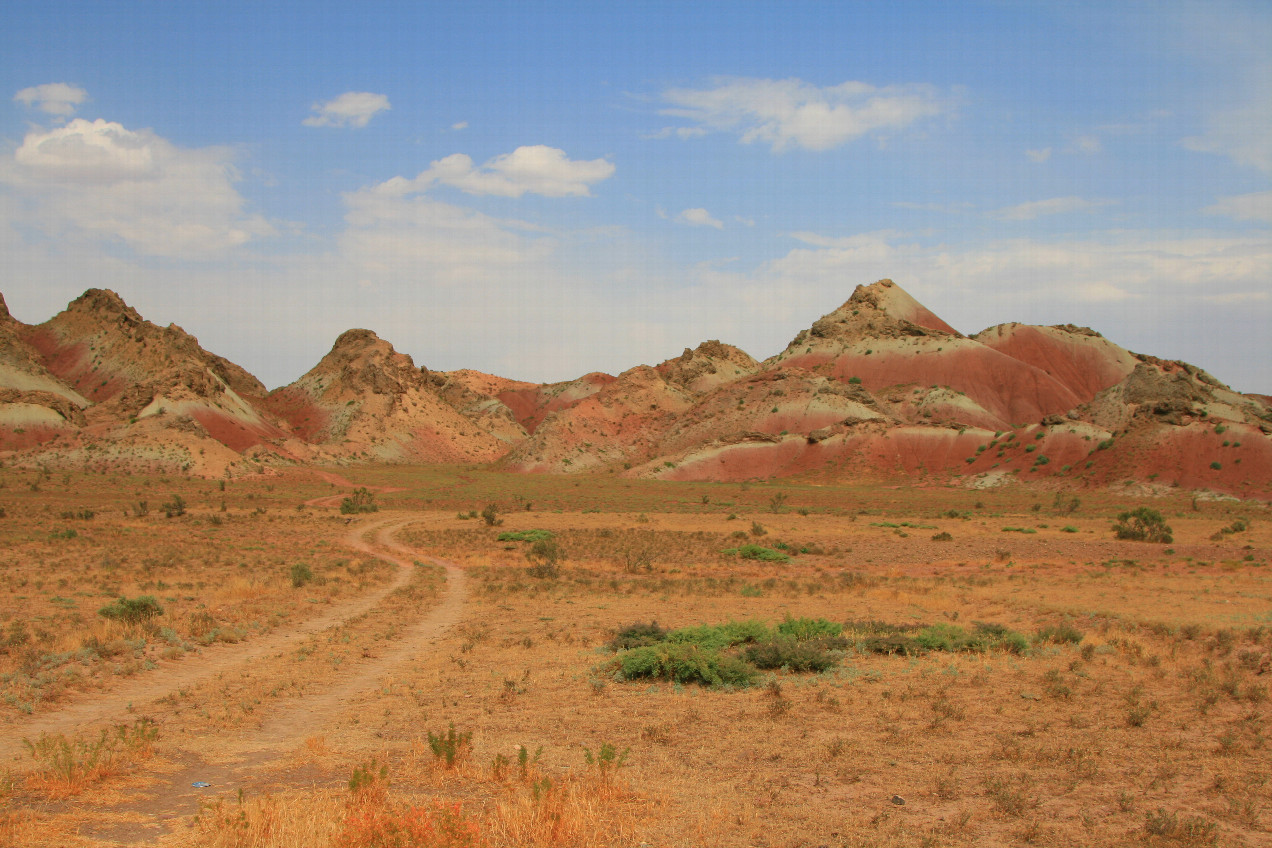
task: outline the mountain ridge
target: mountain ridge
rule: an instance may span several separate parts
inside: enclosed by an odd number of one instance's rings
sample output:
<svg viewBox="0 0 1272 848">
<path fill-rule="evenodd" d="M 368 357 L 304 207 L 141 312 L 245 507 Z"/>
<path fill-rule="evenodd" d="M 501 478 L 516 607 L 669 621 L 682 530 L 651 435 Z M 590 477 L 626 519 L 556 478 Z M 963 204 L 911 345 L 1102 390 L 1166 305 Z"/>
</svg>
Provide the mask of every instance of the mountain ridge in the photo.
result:
<svg viewBox="0 0 1272 848">
<path fill-rule="evenodd" d="M 348 329 L 309 372 L 270 392 L 251 373 L 204 348 L 181 327 L 152 325 L 112 290 L 90 289 L 42 325 L 25 325 L 13 318 L 0 294 L 0 460 L 9 463 L 175 470 L 207 476 L 259 473 L 275 466 L 312 463 L 478 463 L 523 473 L 611 473 L 672 479 L 763 479 L 793 475 L 819 478 L 915 476 L 975 487 L 1013 480 L 1103 487 L 1126 479 L 1272 500 L 1272 403 L 1267 395 L 1238 393 L 1196 366 L 1127 351 L 1086 326 L 999 324 L 970 336 L 960 333 L 890 280 L 857 286 L 848 299 L 795 336 L 783 351 L 763 361 L 719 340 L 709 340 L 657 365 L 637 365 L 616 376 L 595 371 L 561 383 L 535 384 L 473 370 L 431 371 L 368 329 Z"/>
</svg>

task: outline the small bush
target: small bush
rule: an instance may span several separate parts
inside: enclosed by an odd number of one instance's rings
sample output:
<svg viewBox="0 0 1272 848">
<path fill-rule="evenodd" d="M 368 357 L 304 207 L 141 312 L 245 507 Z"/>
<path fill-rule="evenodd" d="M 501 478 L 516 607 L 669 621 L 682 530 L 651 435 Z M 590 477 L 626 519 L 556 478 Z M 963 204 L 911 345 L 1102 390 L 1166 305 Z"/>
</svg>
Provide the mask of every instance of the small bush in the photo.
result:
<svg viewBox="0 0 1272 848">
<path fill-rule="evenodd" d="M 1120 513 L 1117 518 L 1118 522 L 1114 528 L 1117 539 L 1169 544 L 1173 541 L 1172 529 L 1166 523 L 1161 513 L 1148 507 L 1140 507 L 1134 510 Z"/>
<path fill-rule="evenodd" d="M 378 507 L 374 501 L 374 493 L 365 487 L 360 487 L 355 489 L 351 495 L 342 499 L 340 509 L 341 514 L 361 514 L 378 512 Z"/>
<path fill-rule="evenodd" d="M 448 731 L 444 734 L 435 734 L 430 731 L 427 735 L 430 748 L 436 761 L 444 762 L 445 767 L 449 769 L 454 768 L 457 762 L 468 754 L 471 750 L 471 744 L 472 732 L 456 732 L 454 724 L 450 723 Z"/>
<path fill-rule="evenodd" d="M 486 525 L 491 527 L 500 525 L 504 522 L 497 518 L 497 506 L 493 503 L 489 503 L 481 512 L 481 516 Z"/>
<path fill-rule="evenodd" d="M 933 535 L 931 538 L 932 541 L 953 541 L 953 536 L 949 532 L 943 531 Z"/>
<path fill-rule="evenodd" d="M 658 625 L 656 621 L 645 623 L 637 622 L 620 629 L 608 644 L 611 650 L 618 651 L 655 644 L 664 641 L 669 631 Z"/>
<path fill-rule="evenodd" d="M 301 588 L 314 580 L 314 576 L 312 570 L 308 564 L 302 563 L 296 563 L 291 567 L 290 574 L 291 583 L 294 588 Z"/>
<path fill-rule="evenodd" d="M 788 617 L 778 625 L 777 630 L 779 634 L 793 638 L 797 641 L 802 642 L 829 637 L 839 637 L 843 631 L 843 625 L 825 620 L 826 619 L 794 618 Z"/>
<path fill-rule="evenodd" d="M 144 595 L 133 598 L 121 597 L 113 603 L 99 609 L 98 614 L 108 619 L 117 620 L 129 625 L 140 625 L 148 622 L 153 618 L 163 614 L 164 610 L 155 597 L 148 595 Z"/>
<path fill-rule="evenodd" d="M 747 685 L 754 679 L 756 672 L 753 666 L 740 659 L 689 643 L 662 643 L 657 645 L 641 647 L 622 652 L 615 659 L 617 675 L 622 679 L 654 678 L 679 683 L 698 683 L 709 686 L 734 685 Z"/>
<path fill-rule="evenodd" d="M 731 621 L 721 625 L 702 625 L 677 629 L 667 634 L 666 641 L 673 643 L 688 643 L 712 650 L 719 650 L 737 645 L 764 641 L 772 638 L 772 632 L 763 622 L 755 620 L 747 620 L 740 622 Z"/>
<path fill-rule="evenodd" d="M 540 578 L 556 578 L 559 573 L 559 562 L 565 557 L 554 538 L 549 537 L 535 540 L 525 555 L 531 565 L 527 572 L 531 577 Z"/>
<path fill-rule="evenodd" d="M 544 529 L 530 529 L 532 530 L 514 531 L 507 531 L 500 533 L 497 537 L 497 541 L 509 541 L 532 542 L 542 541 L 553 538 L 553 533 Z"/>
<path fill-rule="evenodd" d="M 835 666 L 839 661 L 817 642 L 801 642 L 789 636 L 783 636 L 764 643 L 750 645 L 743 654 L 746 660 L 760 669 L 787 669 L 792 672 L 823 672 Z"/>
<path fill-rule="evenodd" d="M 727 549 L 722 552 L 726 555 L 741 557 L 739 558 L 765 562 L 786 563 L 790 561 L 790 556 L 784 552 L 753 544 L 748 544 L 737 548 Z"/>
<path fill-rule="evenodd" d="M 167 518 L 179 517 L 185 515 L 186 511 L 186 503 L 180 495 L 173 494 L 171 499 L 162 504 L 161 508 L 164 512 Z"/>
<path fill-rule="evenodd" d="M 1070 644 L 1078 645 L 1083 641 L 1084 634 L 1066 622 L 1058 625 L 1044 627 L 1037 631 L 1034 642 L 1041 643 Z"/>
</svg>

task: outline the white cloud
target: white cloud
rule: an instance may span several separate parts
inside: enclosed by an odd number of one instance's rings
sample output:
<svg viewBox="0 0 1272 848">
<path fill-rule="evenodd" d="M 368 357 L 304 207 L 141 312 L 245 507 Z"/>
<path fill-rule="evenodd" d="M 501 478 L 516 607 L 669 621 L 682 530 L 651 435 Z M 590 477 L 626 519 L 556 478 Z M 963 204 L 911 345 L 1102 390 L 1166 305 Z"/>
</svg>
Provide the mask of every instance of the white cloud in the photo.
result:
<svg viewBox="0 0 1272 848">
<path fill-rule="evenodd" d="M 1084 154 L 1091 155 L 1098 153 L 1102 150 L 1102 143 L 1098 136 L 1087 134 L 1075 138 L 1072 145 L 1072 151 Z"/>
<path fill-rule="evenodd" d="M 739 132 L 742 143 L 761 141 L 779 152 L 793 146 L 816 151 L 830 150 L 877 130 L 902 130 L 921 119 L 952 110 L 950 98 L 941 96 L 933 86 L 917 84 L 878 87 L 861 82 L 849 82 L 820 88 L 797 79 L 777 80 L 738 78 L 724 78 L 708 89 L 669 89 L 662 96 L 672 106 L 661 113 L 695 121 L 701 128 Z"/>
<path fill-rule="evenodd" d="M 1272 223 L 1272 190 L 1220 198 L 1215 204 L 1204 208 L 1203 213 L 1213 215 L 1222 215 L 1237 220 L 1251 220 Z"/>
<path fill-rule="evenodd" d="M 341 236 L 342 255 L 358 264 L 366 273 L 383 272 L 418 274 L 437 281 L 451 283 L 473 278 L 489 278 L 494 270 L 541 260 L 552 250 L 552 239 L 527 237 L 536 228 L 523 222 L 502 220 L 430 198 L 401 177 L 377 185 L 345 194 L 347 230 Z"/>
<path fill-rule="evenodd" d="M 694 226 L 706 226 L 718 229 L 723 230 L 724 226 L 721 221 L 711 216 L 705 208 L 690 208 L 684 210 L 676 216 L 675 221 L 678 223 Z"/>
<path fill-rule="evenodd" d="M 451 129 L 454 131 L 461 131 L 468 128 L 469 125 L 467 121 L 461 121 L 451 125 Z"/>
<path fill-rule="evenodd" d="M 132 131 L 113 121 L 75 119 L 62 128 L 29 132 L 11 160 L 0 165 L 0 184 L 7 184 L 27 206 L 26 220 L 53 235 L 86 234 L 93 237 L 122 240 L 140 254 L 175 257 L 193 257 L 214 254 L 274 231 L 262 217 L 243 212 L 244 201 L 233 186 L 238 176 L 228 148 L 181 149 L 148 130 Z"/>
<path fill-rule="evenodd" d="M 1052 147 L 1047 147 L 1040 149 L 1029 149 L 1025 151 L 1026 156 L 1033 162 L 1041 164 L 1049 160 L 1052 153 Z"/>
<path fill-rule="evenodd" d="M 1069 196 L 1029 202 L 1001 209 L 991 213 L 990 216 L 999 220 L 1012 221 L 1023 221 L 1032 220 L 1045 216 L 1078 212 L 1090 212 L 1113 203 L 1108 200 L 1087 200 L 1079 197 Z"/>
<path fill-rule="evenodd" d="M 674 137 L 684 140 L 704 136 L 709 132 L 701 127 L 665 127 L 655 132 L 640 136 L 645 139 L 658 140 Z"/>
<path fill-rule="evenodd" d="M 470 194 L 518 197 L 528 193 L 550 197 L 591 196 L 590 185 L 608 179 L 614 172 L 616 166 L 604 159 L 585 161 L 570 160 L 562 150 L 541 145 L 519 147 L 511 153 L 498 156 L 476 168 L 472 159 L 464 154 L 454 154 L 431 163 L 430 168 L 408 183 L 411 191 L 422 191 L 434 184 L 449 185 Z"/>
<path fill-rule="evenodd" d="M 50 83 L 23 89 L 15 95 L 14 101 L 50 114 L 64 118 L 73 115 L 77 107 L 88 99 L 87 93 L 84 89 L 65 83 Z"/>
<path fill-rule="evenodd" d="M 303 121 L 302 125 L 314 127 L 342 127 L 363 128 L 378 113 L 389 110 L 391 106 L 386 95 L 367 92 L 354 92 L 350 91 L 324 103 L 315 103 L 312 107 L 315 114 Z"/>
</svg>

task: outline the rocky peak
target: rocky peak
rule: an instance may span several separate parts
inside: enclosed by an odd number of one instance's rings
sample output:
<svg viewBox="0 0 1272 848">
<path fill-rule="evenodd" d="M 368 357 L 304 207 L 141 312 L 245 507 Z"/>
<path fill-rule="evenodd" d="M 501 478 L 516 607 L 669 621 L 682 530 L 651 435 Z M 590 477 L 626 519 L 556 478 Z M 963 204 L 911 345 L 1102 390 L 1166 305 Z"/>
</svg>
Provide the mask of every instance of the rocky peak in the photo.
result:
<svg viewBox="0 0 1272 848">
<path fill-rule="evenodd" d="M 867 286 L 858 286 L 849 299 L 841 307 L 817 320 L 809 330 L 797 336 L 791 345 L 803 344 L 808 338 L 847 341 L 878 337 L 922 336 L 929 335 L 963 337 L 961 334 L 921 304 L 891 280 L 883 279 Z"/>
<path fill-rule="evenodd" d="M 0 323 L 9 323 L 13 321 L 12 317 L 8 309 L 2 293 L 0 293 Z"/>
<path fill-rule="evenodd" d="M 686 348 L 682 354 L 657 366 L 657 370 L 667 380 L 694 391 L 709 389 L 723 382 L 754 372 L 758 366 L 755 360 L 743 351 L 731 345 L 724 344 L 717 340 L 710 340 L 702 343 L 695 349 Z"/>
<path fill-rule="evenodd" d="M 90 288 L 68 305 L 67 311 L 86 314 L 102 318 L 110 318 L 121 319 L 128 323 L 142 323 L 142 317 L 115 292 L 107 289 Z"/>
<path fill-rule="evenodd" d="M 340 334 L 329 352 L 310 373 L 328 375 L 347 388 L 355 390 L 368 390 L 375 394 L 401 394 L 410 386 L 429 387 L 428 369 L 416 368 L 410 356 L 396 351 L 390 343 L 381 339 L 372 331 L 365 329 L 352 329 Z"/>
</svg>

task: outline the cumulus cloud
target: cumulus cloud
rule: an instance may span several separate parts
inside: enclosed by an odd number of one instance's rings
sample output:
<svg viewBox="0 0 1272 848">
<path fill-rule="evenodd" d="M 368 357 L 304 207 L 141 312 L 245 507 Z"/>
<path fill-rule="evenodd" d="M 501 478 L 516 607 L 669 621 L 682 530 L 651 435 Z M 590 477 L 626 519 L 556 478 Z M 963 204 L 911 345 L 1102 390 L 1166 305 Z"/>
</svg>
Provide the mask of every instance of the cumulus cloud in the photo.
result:
<svg viewBox="0 0 1272 848">
<path fill-rule="evenodd" d="M 123 241 L 140 254 L 175 257 L 208 256 L 245 243 L 274 230 L 261 216 L 247 214 L 234 184 L 238 176 L 227 148 L 183 149 L 147 130 L 132 131 L 113 121 L 74 119 L 62 128 L 31 131 L 9 161 L 0 166 L 0 181 L 9 185 L 28 206 L 28 220 L 53 234 L 80 233 Z"/>
<path fill-rule="evenodd" d="M 711 216 L 705 208 L 690 208 L 684 210 L 676 216 L 675 221 L 678 223 L 694 226 L 706 226 L 718 229 L 723 230 L 724 226 L 721 221 Z"/>
<path fill-rule="evenodd" d="M 499 219 L 430 198 L 408 180 L 396 178 L 383 183 L 345 194 L 347 228 L 342 237 L 342 248 L 345 255 L 372 268 L 408 266 L 415 271 L 426 270 L 451 280 L 449 269 L 480 269 L 486 274 L 493 268 L 511 266 L 542 258 L 551 248 L 551 239 L 535 239 L 527 237 L 537 229 L 526 222 Z"/>
<path fill-rule="evenodd" d="M 738 132 L 743 143 L 768 143 L 775 152 L 794 147 L 817 151 L 829 150 L 876 131 L 905 129 L 921 119 L 952 110 L 951 98 L 940 95 L 934 86 L 919 84 L 878 86 L 852 81 L 822 88 L 796 79 L 778 80 L 722 77 L 709 89 L 676 88 L 665 91 L 662 98 L 671 105 L 661 113 L 691 120 L 704 129 Z"/>
<path fill-rule="evenodd" d="M 355 92 L 351 91 L 340 95 L 330 101 L 313 104 L 312 109 L 315 114 L 302 121 L 304 126 L 319 127 L 363 128 L 377 114 L 391 108 L 387 95 L 365 92 Z"/>
<path fill-rule="evenodd" d="M 1040 149 L 1027 149 L 1025 152 L 1026 156 L 1033 162 L 1039 164 L 1044 163 L 1050 159 L 1052 151 L 1052 147 L 1048 147 Z"/>
<path fill-rule="evenodd" d="M 64 118 L 73 115 L 77 107 L 88 99 L 87 93 L 84 89 L 65 83 L 50 83 L 23 89 L 15 95 L 14 101 L 49 114 Z"/>
<path fill-rule="evenodd" d="M 1051 215 L 1079 212 L 1090 212 L 1113 203 L 1108 200 L 1089 200 L 1074 196 L 1068 196 L 1024 203 L 1001 209 L 991 213 L 990 216 L 999 220 L 1010 221 L 1025 221 Z"/>
<path fill-rule="evenodd" d="M 1206 214 L 1226 216 L 1235 220 L 1272 222 L 1272 190 L 1220 198 L 1216 203 L 1203 209 Z"/>
<path fill-rule="evenodd" d="M 615 166 L 604 158 L 587 161 L 570 160 L 562 150 L 541 145 L 519 147 L 511 153 L 495 157 L 478 168 L 466 154 L 454 154 L 431 163 L 430 168 L 408 182 L 409 190 L 422 191 L 435 184 L 449 185 L 470 194 L 519 197 L 527 193 L 550 197 L 591 196 L 590 186 L 608 178 L 615 172 Z"/>
</svg>

